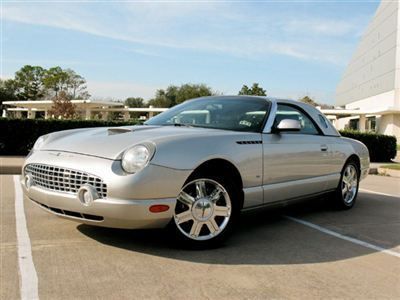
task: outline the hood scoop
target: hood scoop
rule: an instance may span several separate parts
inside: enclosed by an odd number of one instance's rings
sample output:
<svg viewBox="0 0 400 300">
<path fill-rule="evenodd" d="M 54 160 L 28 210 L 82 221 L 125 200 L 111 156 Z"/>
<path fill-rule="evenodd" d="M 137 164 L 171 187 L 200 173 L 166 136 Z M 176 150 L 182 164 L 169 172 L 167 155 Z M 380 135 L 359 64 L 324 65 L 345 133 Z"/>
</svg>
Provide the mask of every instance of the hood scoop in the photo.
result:
<svg viewBox="0 0 400 300">
<path fill-rule="evenodd" d="M 116 128 L 111 128 L 107 129 L 108 133 L 108 135 L 122 134 L 123 133 L 131 132 L 134 130 L 130 128 L 118 127 Z"/>
<path fill-rule="evenodd" d="M 139 125 L 134 125 L 136 126 L 120 127 L 115 127 L 109 128 L 107 129 L 108 135 L 113 135 L 131 132 L 135 132 L 140 131 L 157 128 L 160 126 Z"/>
</svg>

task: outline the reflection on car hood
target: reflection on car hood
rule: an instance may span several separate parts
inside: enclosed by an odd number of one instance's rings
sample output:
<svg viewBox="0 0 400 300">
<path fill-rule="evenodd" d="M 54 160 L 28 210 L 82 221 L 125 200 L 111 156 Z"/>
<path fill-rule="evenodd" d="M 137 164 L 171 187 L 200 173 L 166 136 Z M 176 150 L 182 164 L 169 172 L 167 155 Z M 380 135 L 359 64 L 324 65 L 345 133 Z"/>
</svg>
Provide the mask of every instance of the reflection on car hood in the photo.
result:
<svg viewBox="0 0 400 300">
<path fill-rule="evenodd" d="M 177 137 L 199 135 L 207 135 L 211 132 L 216 132 L 216 130 L 200 128 L 165 126 L 151 126 L 143 125 L 141 126 L 132 126 L 105 128 L 89 128 L 63 131 L 51 134 L 41 150 L 71 152 L 112 159 L 119 159 L 122 152 L 131 146 L 145 142 L 153 142 L 162 139 L 172 139 Z"/>
</svg>

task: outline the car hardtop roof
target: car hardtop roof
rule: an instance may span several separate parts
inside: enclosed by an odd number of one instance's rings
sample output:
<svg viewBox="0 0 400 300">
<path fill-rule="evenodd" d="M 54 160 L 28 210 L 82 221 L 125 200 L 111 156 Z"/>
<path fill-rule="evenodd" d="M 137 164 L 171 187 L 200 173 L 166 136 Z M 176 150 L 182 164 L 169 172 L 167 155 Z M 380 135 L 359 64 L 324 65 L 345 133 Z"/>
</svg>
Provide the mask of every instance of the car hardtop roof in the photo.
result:
<svg viewBox="0 0 400 300">
<path fill-rule="evenodd" d="M 216 96 L 200 97 L 203 98 L 234 98 L 238 99 L 242 98 L 245 99 L 252 98 L 263 99 L 271 103 L 275 103 L 292 104 L 300 108 L 308 114 L 315 122 L 325 135 L 334 136 L 341 136 L 330 121 L 323 117 L 326 121 L 326 126 L 321 126 L 320 122 L 320 116 L 323 116 L 323 113 L 313 106 L 303 102 L 289 99 L 283 99 L 264 96 L 240 95 L 222 95 L 220 96 Z"/>
<path fill-rule="evenodd" d="M 323 118 L 323 113 L 313 106 L 303 102 L 289 99 L 283 99 L 264 96 L 242 95 L 218 95 L 214 96 L 206 96 L 193 99 L 194 100 L 204 98 L 232 98 L 241 99 L 239 98 L 246 99 L 251 98 L 264 99 L 264 100 L 274 104 L 276 103 L 291 104 L 301 108 L 304 111 L 310 116 L 325 135 L 334 136 L 340 137 L 340 135 L 331 122 L 324 117 Z M 326 126 L 321 126 L 320 121 L 321 123 L 320 117 L 325 119 L 324 124 L 326 121 Z"/>
<path fill-rule="evenodd" d="M 311 111 L 310 110 L 319 112 L 315 107 L 309 104 L 300 101 L 289 99 L 280 98 L 263 96 L 247 95 L 216 95 L 214 96 L 205 96 L 197 98 L 192 99 L 190 100 L 195 100 L 205 98 L 228 98 L 241 99 L 239 98 L 246 99 L 251 98 L 258 99 L 262 99 L 271 103 L 279 103 L 292 104 L 298 106 L 307 111 Z"/>
<path fill-rule="evenodd" d="M 193 100 L 197 99 L 206 98 L 234 98 L 238 99 L 242 98 L 245 99 L 250 98 L 261 99 L 272 102 L 284 102 L 297 104 L 298 103 L 302 103 L 302 102 L 290 99 L 278 98 L 265 96 L 249 95 L 216 95 L 212 96 L 206 96 L 195 98 Z"/>
</svg>

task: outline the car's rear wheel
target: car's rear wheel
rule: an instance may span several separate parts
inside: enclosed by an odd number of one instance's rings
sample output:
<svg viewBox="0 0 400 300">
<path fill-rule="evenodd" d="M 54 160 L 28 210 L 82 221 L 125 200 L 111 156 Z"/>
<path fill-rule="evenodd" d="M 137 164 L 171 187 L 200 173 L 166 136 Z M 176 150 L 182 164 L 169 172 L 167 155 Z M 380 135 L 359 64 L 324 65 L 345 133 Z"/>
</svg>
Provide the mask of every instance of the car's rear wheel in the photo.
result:
<svg viewBox="0 0 400 300">
<path fill-rule="evenodd" d="M 236 220 L 239 209 L 237 198 L 238 193 L 235 191 L 235 187 L 227 183 L 222 177 L 214 176 L 195 178 L 183 186 L 177 198 L 177 203 L 175 209 L 173 222 L 175 233 L 179 239 L 187 245 L 197 247 L 211 247 L 216 246 L 226 239 L 232 230 L 233 224 Z"/>
<path fill-rule="evenodd" d="M 344 167 L 341 174 L 341 178 L 335 194 L 334 201 L 337 208 L 342 209 L 349 209 L 353 207 L 355 203 L 357 197 L 359 186 L 359 178 L 360 174 L 358 166 L 355 161 L 348 161 Z"/>
</svg>

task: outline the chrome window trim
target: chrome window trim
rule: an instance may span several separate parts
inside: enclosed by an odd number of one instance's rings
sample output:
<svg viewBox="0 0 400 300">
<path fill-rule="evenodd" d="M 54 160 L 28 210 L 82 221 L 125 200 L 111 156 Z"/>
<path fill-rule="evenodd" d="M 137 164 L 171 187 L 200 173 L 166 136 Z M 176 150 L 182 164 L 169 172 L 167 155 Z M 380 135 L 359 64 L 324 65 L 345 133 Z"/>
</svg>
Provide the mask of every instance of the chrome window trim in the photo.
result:
<svg viewBox="0 0 400 300">
<path fill-rule="evenodd" d="M 273 124 L 275 119 L 275 116 L 277 111 L 278 103 L 275 101 L 271 101 L 271 107 L 269 115 L 264 127 L 262 133 L 271 133 Z"/>
</svg>

